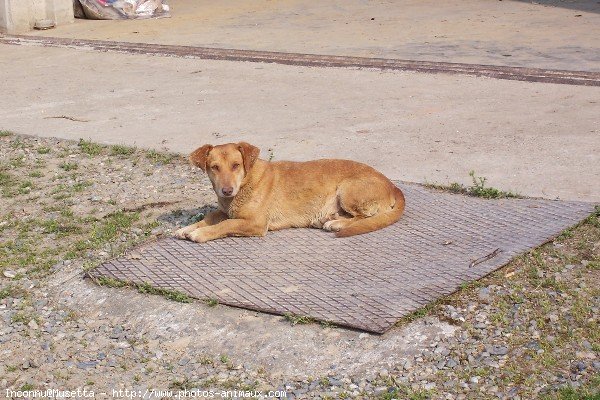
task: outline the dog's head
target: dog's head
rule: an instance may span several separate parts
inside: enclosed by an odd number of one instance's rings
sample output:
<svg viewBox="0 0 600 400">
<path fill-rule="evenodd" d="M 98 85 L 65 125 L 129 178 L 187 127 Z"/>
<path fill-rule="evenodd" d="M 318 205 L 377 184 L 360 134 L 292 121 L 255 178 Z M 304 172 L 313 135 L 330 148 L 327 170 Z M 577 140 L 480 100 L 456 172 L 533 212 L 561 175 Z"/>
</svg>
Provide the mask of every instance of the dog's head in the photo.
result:
<svg viewBox="0 0 600 400">
<path fill-rule="evenodd" d="M 218 196 L 226 198 L 233 197 L 237 194 L 246 176 L 252 168 L 259 155 L 260 150 L 256 147 L 244 142 L 226 144 L 215 146 L 209 145 L 205 145 L 192 152 L 190 156 L 190 162 L 207 173 L 215 191 Z"/>
</svg>

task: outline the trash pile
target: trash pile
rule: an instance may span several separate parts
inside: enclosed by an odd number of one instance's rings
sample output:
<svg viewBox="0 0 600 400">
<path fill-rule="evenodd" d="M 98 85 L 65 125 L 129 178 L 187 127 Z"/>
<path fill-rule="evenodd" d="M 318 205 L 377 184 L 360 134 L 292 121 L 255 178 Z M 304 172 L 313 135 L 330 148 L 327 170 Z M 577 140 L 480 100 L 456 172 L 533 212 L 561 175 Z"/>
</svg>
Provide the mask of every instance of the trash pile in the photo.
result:
<svg viewBox="0 0 600 400">
<path fill-rule="evenodd" d="M 110 20 L 119 19 L 134 19 L 153 18 L 170 17 L 169 10 L 169 6 L 165 4 L 165 0 L 73 0 L 75 17 L 78 18 Z"/>
</svg>

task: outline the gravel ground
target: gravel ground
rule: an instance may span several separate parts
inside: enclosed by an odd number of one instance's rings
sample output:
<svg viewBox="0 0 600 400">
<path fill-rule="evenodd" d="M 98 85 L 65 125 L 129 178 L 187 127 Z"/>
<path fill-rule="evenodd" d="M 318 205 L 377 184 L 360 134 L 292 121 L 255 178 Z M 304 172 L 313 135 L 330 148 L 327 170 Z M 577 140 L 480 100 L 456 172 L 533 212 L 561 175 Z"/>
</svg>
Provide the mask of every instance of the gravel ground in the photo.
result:
<svg viewBox="0 0 600 400">
<path fill-rule="evenodd" d="M 517 259 L 495 273 L 405 318 L 400 325 L 427 324 L 443 319 L 455 327 L 454 335 L 432 338 L 425 348 L 410 354 L 400 354 L 387 366 L 367 366 L 361 376 L 346 376 L 340 366 L 326 376 L 282 380 L 277 373 L 258 366 L 242 364 L 226 355 L 197 350 L 173 331 L 145 332 L 107 312 L 99 316 L 80 315 L 79 310 L 66 307 L 53 294 L 52 286 L 60 274 L 81 273 L 133 245 L 156 236 L 170 233 L 177 226 L 196 220 L 215 202 L 208 180 L 179 156 L 119 146 L 105 147 L 84 141 L 76 142 L 26 137 L 0 130 L 0 390 L 66 389 L 95 391 L 97 398 L 112 398 L 111 388 L 145 391 L 154 388 L 164 391 L 193 390 L 287 391 L 287 398 L 467 399 L 599 398 L 600 372 L 600 330 L 597 326 L 600 302 L 600 228 L 599 213 L 545 245 Z M 173 301 L 193 301 L 179 293 L 161 293 Z M 117 289 L 123 291 L 154 292 L 148 287 Z M 156 393 L 152 398 L 167 398 L 169 393 Z M 197 301 L 198 308 L 211 306 Z M 117 282 L 102 282 L 117 287 Z"/>
</svg>

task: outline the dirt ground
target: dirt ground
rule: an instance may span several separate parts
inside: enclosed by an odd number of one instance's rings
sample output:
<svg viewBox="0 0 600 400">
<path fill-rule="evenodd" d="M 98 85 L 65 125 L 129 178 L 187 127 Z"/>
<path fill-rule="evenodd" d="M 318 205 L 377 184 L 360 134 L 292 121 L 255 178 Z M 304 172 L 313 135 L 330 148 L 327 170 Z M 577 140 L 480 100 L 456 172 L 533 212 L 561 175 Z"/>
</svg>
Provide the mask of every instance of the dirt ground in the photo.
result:
<svg viewBox="0 0 600 400">
<path fill-rule="evenodd" d="M 284 390 L 289 398 L 391 398 L 433 399 L 564 397 L 598 390 L 600 367 L 597 322 L 599 299 L 600 226 L 597 215 L 553 242 L 520 258 L 486 279 L 466 286 L 458 293 L 413 314 L 382 336 L 317 324 L 301 324 L 285 318 L 196 301 L 174 293 L 164 293 L 167 299 L 153 294 L 150 287 L 127 288 L 106 281 L 102 287 L 84 278 L 86 270 L 134 245 L 197 219 L 215 200 L 205 177 L 179 156 L 121 146 L 104 147 L 88 141 L 70 142 L 53 139 L 24 137 L 0 131 L 0 233 L 0 317 L 0 386 L 14 390 L 86 388 L 102 394 L 97 398 L 112 398 L 112 390 L 212 390 Z"/>
</svg>

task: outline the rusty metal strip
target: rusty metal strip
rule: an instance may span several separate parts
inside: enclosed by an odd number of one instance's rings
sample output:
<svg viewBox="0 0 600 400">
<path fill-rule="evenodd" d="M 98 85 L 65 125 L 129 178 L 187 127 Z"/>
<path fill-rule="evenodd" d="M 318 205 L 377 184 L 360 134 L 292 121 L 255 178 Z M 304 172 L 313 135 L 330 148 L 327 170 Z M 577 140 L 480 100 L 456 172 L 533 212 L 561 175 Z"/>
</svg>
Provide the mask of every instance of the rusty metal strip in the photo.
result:
<svg viewBox="0 0 600 400">
<path fill-rule="evenodd" d="M 13 35 L 0 36 L 0 43 L 15 45 L 32 45 L 48 47 L 61 47 L 87 49 L 96 51 L 115 52 L 133 54 L 155 55 L 188 58 L 271 63 L 300 66 L 317 67 L 369 68 L 383 70 L 411 71 L 425 73 L 436 73 L 457 74 L 508 80 L 589 86 L 600 86 L 600 72 L 574 71 L 472 64 L 360 57 L 292 53 L 215 48 L 188 46 L 78 39 Z"/>
</svg>

